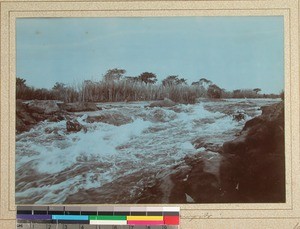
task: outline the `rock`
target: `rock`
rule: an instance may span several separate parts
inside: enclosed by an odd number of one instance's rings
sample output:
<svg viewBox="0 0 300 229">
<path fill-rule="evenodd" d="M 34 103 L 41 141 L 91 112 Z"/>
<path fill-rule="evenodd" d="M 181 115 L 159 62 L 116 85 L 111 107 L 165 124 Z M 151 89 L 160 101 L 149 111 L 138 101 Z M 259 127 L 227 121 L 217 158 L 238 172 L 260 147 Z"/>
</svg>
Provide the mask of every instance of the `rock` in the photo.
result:
<svg viewBox="0 0 300 229">
<path fill-rule="evenodd" d="M 42 114 L 52 114 L 57 112 L 61 110 L 60 109 L 58 105 L 57 106 L 57 101 L 51 100 L 32 100 L 34 101 L 29 101 L 27 104 L 27 109 L 33 113 Z"/>
<path fill-rule="evenodd" d="M 153 186 L 145 189 L 142 193 L 137 203 L 186 203 L 190 202 L 203 203 L 213 203 L 221 201 L 221 192 L 218 178 L 213 174 L 209 173 L 204 170 L 204 162 L 201 157 L 201 153 L 193 156 L 187 156 L 184 158 L 184 162 L 175 166 L 168 170 L 166 175 L 162 175 L 161 178 L 158 178 Z"/>
<path fill-rule="evenodd" d="M 16 132 L 19 133 L 26 131 L 28 131 L 30 129 L 28 125 L 25 124 L 22 118 L 20 118 L 17 114 L 16 117 Z"/>
<path fill-rule="evenodd" d="M 239 136 L 235 139 L 223 144 L 224 159 L 222 160 L 220 169 L 221 181 L 221 187 L 225 194 L 224 198 L 230 202 L 285 202 L 285 168 L 284 145 L 284 107 L 283 102 L 262 108 L 262 115 L 261 115 L 247 122 Z"/>
<path fill-rule="evenodd" d="M 18 100 L 16 102 L 16 132 L 19 133 L 24 131 L 28 131 L 31 127 L 37 123 L 39 122 L 32 116 L 30 112 L 28 112 L 27 107 L 22 101 Z"/>
<path fill-rule="evenodd" d="M 77 102 L 75 103 L 64 103 L 60 105 L 59 105 L 61 109 L 70 112 L 74 112 L 91 111 L 96 111 L 100 110 L 96 105 L 95 103 L 87 102 Z"/>
<path fill-rule="evenodd" d="M 59 114 L 55 115 L 53 115 L 47 119 L 49 122 L 58 122 L 64 120 L 65 118 L 63 115 Z"/>
<path fill-rule="evenodd" d="M 176 114 L 172 112 L 173 113 L 169 112 L 168 112 L 160 108 L 155 108 L 157 109 L 151 110 L 150 114 L 151 116 L 151 121 L 156 122 L 166 122 L 171 120 L 175 118 L 176 116 Z"/>
<path fill-rule="evenodd" d="M 207 163 L 211 162 L 210 158 L 206 158 L 203 152 L 190 156 L 185 156 L 184 161 L 168 170 L 165 174 L 158 177 L 152 186 L 145 188 L 139 197 L 137 203 L 185 203 L 189 202 L 202 203 L 262 203 L 285 202 L 285 170 L 284 147 L 284 130 L 283 103 L 263 108 L 263 114 L 247 122 L 238 137 L 232 141 L 224 143 L 222 149 L 218 149 L 218 146 L 208 143 L 202 138 L 196 139 L 193 143 L 195 147 L 205 147 L 207 150 L 219 152 L 220 166 L 217 170 L 208 169 Z"/>
<path fill-rule="evenodd" d="M 70 112 L 93 111 L 98 111 L 99 109 L 95 103 L 87 103 L 83 102 L 73 103 L 60 103 L 56 101 L 52 100 L 39 100 L 27 101 L 25 102 L 18 99 L 16 107 L 16 129 L 17 133 L 24 132 L 22 131 L 27 131 L 36 124 L 41 121 L 47 120 L 51 122 L 57 122 L 66 119 L 67 113 L 66 111 Z M 72 132 L 75 131 L 79 131 L 80 127 L 77 122 L 70 121 L 72 122 L 67 124 L 67 130 Z M 86 128 L 81 127 L 86 131 Z"/>
<path fill-rule="evenodd" d="M 41 100 L 27 101 L 25 102 L 21 100 L 17 100 L 16 103 L 16 132 L 19 133 L 30 130 L 32 127 L 42 121 L 46 120 L 54 122 L 60 121 L 65 119 L 65 112 L 60 110 L 59 106 L 57 105 L 57 101 L 45 100 Z"/>
<path fill-rule="evenodd" d="M 233 120 L 237 121 L 238 122 L 245 119 L 245 114 L 241 113 L 238 113 L 233 115 Z"/>
<path fill-rule="evenodd" d="M 192 143 L 195 149 L 198 149 L 206 146 L 206 142 L 204 138 L 199 138 L 195 139 Z"/>
<path fill-rule="evenodd" d="M 186 203 L 185 188 L 183 184 L 183 180 L 186 176 L 187 172 L 190 170 L 189 167 L 182 168 L 181 166 L 177 168 L 172 168 L 171 172 L 162 172 L 161 177 L 156 179 L 155 184 L 150 187 L 146 187 L 141 193 L 136 203 L 144 203 L 142 204 L 149 203 Z"/>
<path fill-rule="evenodd" d="M 167 98 L 164 98 L 164 100 L 158 101 L 156 101 L 150 104 L 149 107 L 171 107 L 176 105 L 176 103 L 171 100 Z"/>
<path fill-rule="evenodd" d="M 180 113 L 185 111 L 181 108 L 183 107 L 175 106 L 171 106 L 173 107 L 169 107 L 168 109 L 173 111 L 177 113 Z"/>
<path fill-rule="evenodd" d="M 196 139 L 192 142 L 192 143 L 195 149 L 204 148 L 209 151 L 216 152 L 221 152 L 222 150 L 220 146 L 209 142 L 206 142 L 205 138 L 201 137 Z"/>
<path fill-rule="evenodd" d="M 78 132 L 82 130 L 84 130 L 84 132 L 87 132 L 87 128 L 80 124 L 77 120 L 71 121 L 68 120 L 66 123 L 66 128 L 68 132 Z"/>
<path fill-rule="evenodd" d="M 218 180 L 216 176 L 210 173 L 205 172 L 204 170 L 204 166 L 203 162 L 194 166 L 189 174 L 186 184 L 185 183 L 186 189 L 186 193 L 193 198 L 193 200 L 197 203 L 212 203 L 219 202 L 220 194 L 220 189 Z"/>
<path fill-rule="evenodd" d="M 154 121 L 163 122 L 167 121 L 166 113 L 162 110 L 155 110 L 153 113 L 153 119 Z"/>
<path fill-rule="evenodd" d="M 133 119 L 130 117 L 124 115 L 120 113 L 114 113 L 112 114 L 106 113 L 96 116 L 88 116 L 85 121 L 89 123 L 97 122 L 101 122 L 113 125 L 118 126 L 133 122 Z"/>
<path fill-rule="evenodd" d="M 195 201 L 192 197 L 185 193 L 186 197 L 186 202 L 189 203 L 195 203 Z"/>
<path fill-rule="evenodd" d="M 32 117 L 38 122 L 39 122 L 44 120 L 48 117 L 44 115 L 46 114 L 41 113 L 31 113 L 31 117 Z"/>
</svg>

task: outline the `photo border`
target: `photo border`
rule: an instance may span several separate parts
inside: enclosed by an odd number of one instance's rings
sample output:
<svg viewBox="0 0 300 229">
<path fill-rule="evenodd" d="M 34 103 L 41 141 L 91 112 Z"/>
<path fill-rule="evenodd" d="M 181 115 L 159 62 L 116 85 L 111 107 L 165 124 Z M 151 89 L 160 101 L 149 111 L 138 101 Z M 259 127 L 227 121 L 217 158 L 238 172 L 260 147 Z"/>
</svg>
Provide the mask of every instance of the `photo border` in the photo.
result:
<svg viewBox="0 0 300 229">
<path fill-rule="evenodd" d="M 15 87 L 16 71 L 15 24 L 16 18 L 23 17 L 132 17 L 155 16 L 259 16 L 277 15 L 284 17 L 285 97 L 285 126 L 286 196 L 286 203 L 282 204 L 172 204 L 131 204 L 135 206 L 181 206 L 181 228 L 196 228 L 199 223 L 207 228 L 237 227 L 241 222 L 244 228 L 260 228 L 258 226 L 274 224 L 274 228 L 281 228 L 289 225 L 292 229 L 300 220 L 300 213 L 299 184 L 300 178 L 299 169 L 300 165 L 299 140 L 299 66 L 299 0 L 290 0 L 283 2 L 279 0 L 272 1 L 260 0 L 256 1 L 236 0 L 227 1 L 219 0 L 213 2 L 207 1 L 165 1 L 161 2 L 153 1 L 97 1 L 42 1 L 6 1 L 0 0 L 1 36 L 0 46 L 1 50 L 0 66 L 1 70 L 0 92 L 1 100 L 1 111 L 0 115 L 1 129 L 0 143 L 1 147 L 0 204 L 0 228 L 13 228 L 15 224 L 15 133 Z M 1 223 L 11 226 L 1 227 Z M 129 206 L 123 204 L 119 206 Z M 235 223 L 230 227 L 231 223 Z"/>
</svg>

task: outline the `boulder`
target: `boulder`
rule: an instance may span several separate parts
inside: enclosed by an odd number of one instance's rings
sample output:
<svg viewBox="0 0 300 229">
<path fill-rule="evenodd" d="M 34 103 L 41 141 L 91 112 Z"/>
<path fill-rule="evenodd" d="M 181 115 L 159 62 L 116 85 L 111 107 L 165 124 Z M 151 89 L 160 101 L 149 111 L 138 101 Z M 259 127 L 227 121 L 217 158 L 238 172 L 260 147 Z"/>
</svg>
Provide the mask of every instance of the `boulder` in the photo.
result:
<svg viewBox="0 0 300 229">
<path fill-rule="evenodd" d="M 88 116 L 85 121 L 89 123 L 100 122 L 101 122 L 113 125 L 118 126 L 133 122 L 133 119 L 130 117 L 124 115 L 120 113 L 116 113 L 108 114 L 110 113 L 105 113 L 100 115 L 94 116 Z"/>
<path fill-rule="evenodd" d="M 176 114 L 172 112 L 169 112 L 165 110 L 160 108 L 156 108 L 156 109 L 151 110 L 150 114 L 151 118 L 150 116 L 151 121 L 156 122 L 167 122 L 175 118 L 176 116 Z"/>
<path fill-rule="evenodd" d="M 285 202 L 285 166 L 284 143 L 284 107 L 283 102 L 262 108 L 262 115 L 261 115 L 247 122 L 240 134 L 236 139 L 223 143 L 223 152 L 224 158 L 221 163 L 220 169 L 221 181 L 221 187 L 225 194 L 224 198 L 230 202 Z"/>
<path fill-rule="evenodd" d="M 38 121 L 33 117 L 31 112 L 28 112 L 26 104 L 19 100 L 17 100 L 16 103 L 16 132 L 19 133 L 24 132 L 22 131 L 27 131 L 34 125 L 38 123 Z"/>
<path fill-rule="evenodd" d="M 58 122 L 63 120 L 66 118 L 61 114 L 56 114 L 58 115 L 53 115 L 48 118 L 47 120 L 50 122 Z"/>
<path fill-rule="evenodd" d="M 78 102 L 74 103 L 64 103 L 59 105 L 61 109 L 70 112 L 74 112 L 91 111 L 96 111 L 100 110 L 96 105 L 95 103 L 87 102 Z"/>
<path fill-rule="evenodd" d="M 183 163 L 173 166 L 171 170 L 168 170 L 166 175 L 163 175 L 155 181 L 155 185 L 145 188 L 139 197 L 137 203 L 187 203 L 191 202 L 202 203 L 211 203 L 220 202 L 221 191 L 219 185 L 219 181 L 217 177 L 213 174 L 209 173 L 204 170 L 205 164 L 200 154 L 192 156 L 186 156 Z"/>
<path fill-rule="evenodd" d="M 214 175 L 210 173 L 205 172 L 203 168 L 204 167 L 203 162 L 202 162 L 193 167 L 188 177 L 185 185 L 186 187 L 186 193 L 197 203 L 212 203 L 219 202 L 220 194 L 221 196 L 218 178 Z"/>
<path fill-rule="evenodd" d="M 233 120 L 234 120 L 238 122 L 242 120 L 245 120 L 245 114 L 243 113 L 236 113 L 238 114 L 233 114 Z"/>
<path fill-rule="evenodd" d="M 41 100 L 27 101 L 25 102 L 21 100 L 17 100 L 16 103 L 16 132 L 19 133 L 30 130 L 32 127 L 42 121 L 47 120 L 53 122 L 55 122 L 60 121 L 65 119 L 65 112 L 61 111 L 58 105 L 57 106 L 57 101 L 45 100 Z"/>
<path fill-rule="evenodd" d="M 66 128 L 68 132 L 78 132 L 82 130 L 84 130 L 84 132 L 87 132 L 87 128 L 79 123 L 77 120 L 73 120 L 73 121 L 68 120 L 66 123 Z"/>
<path fill-rule="evenodd" d="M 220 146 L 216 144 L 208 142 L 207 141 L 205 138 L 201 137 L 199 138 L 198 138 L 191 142 L 195 149 L 206 148 L 204 149 L 210 151 L 215 152 L 221 152 L 222 150 Z"/>
<path fill-rule="evenodd" d="M 57 101 L 51 100 L 32 100 L 27 103 L 27 107 L 28 111 L 33 112 L 31 113 L 46 114 L 52 114 L 60 111 L 60 109 L 58 105 L 57 106 Z"/>
<path fill-rule="evenodd" d="M 195 139 L 192 143 L 195 149 L 198 149 L 206 146 L 206 140 L 202 137 Z"/>
<path fill-rule="evenodd" d="M 176 105 L 176 103 L 171 100 L 167 98 L 164 98 L 164 100 L 156 101 L 150 104 L 149 107 L 171 107 Z"/>
</svg>

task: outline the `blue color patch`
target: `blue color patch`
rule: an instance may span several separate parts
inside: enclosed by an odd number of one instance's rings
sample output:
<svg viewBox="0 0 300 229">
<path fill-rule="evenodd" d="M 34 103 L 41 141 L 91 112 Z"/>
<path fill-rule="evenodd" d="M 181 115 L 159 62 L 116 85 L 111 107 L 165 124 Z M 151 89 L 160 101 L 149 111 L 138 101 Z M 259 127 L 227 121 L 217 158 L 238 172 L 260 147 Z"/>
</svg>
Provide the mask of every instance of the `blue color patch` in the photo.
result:
<svg viewBox="0 0 300 229">
<path fill-rule="evenodd" d="M 52 215 L 52 219 L 55 220 L 87 220 L 89 219 L 87 215 Z"/>
</svg>

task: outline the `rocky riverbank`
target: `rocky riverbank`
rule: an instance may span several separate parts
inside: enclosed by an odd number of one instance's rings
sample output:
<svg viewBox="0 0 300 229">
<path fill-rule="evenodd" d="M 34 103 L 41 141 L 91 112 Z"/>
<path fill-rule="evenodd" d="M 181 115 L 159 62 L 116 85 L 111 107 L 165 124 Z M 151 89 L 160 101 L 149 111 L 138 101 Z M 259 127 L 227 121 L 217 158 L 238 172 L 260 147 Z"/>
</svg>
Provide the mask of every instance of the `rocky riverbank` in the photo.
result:
<svg viewBox="0 0 300 229">
<path fill-rule="evenodd" d="M 36 100 L 28 101 L 16 100 L 16 132 L 19 133 L 30 130 L 34 126 L 40 122 L 47 120 L 51 122 L 55 122 L 63 120 L 68 120 L 72 119 L 73 112 L 92 111 L 96 111 L 102 109 L 97 107 L 95 103 L 80 102 L 74 103 L 64 103 L 59 101 L 51 100 Z"/>
<path fill-rule="evenodd" d="M 224 143 L 222 148 L 211 151 L 209 144 L 201 143 L 201 146 L 205 148 L 206 153 L 201 152 L 193 156 L 186 157 L 184 162 L 172 168 L 172 173 L 162 174 L 153 186 L 146 188 L 139 197 L 137 203 L 236 203 L 285 202 L 285 168 L 284 145 L 284 104 L 282 102 L 266 107 L 262 107 L 262 115 L 248 121 L 245 125 L 243 129 L 234 140 Z M 213 153 L 213 157 L 208 156 Z"/>
<path fill-rule="evenodd" d="M 74 113 L 77 112 L 85 112 L 102 110 L 103 108 L 97 107 L 96 103 L 86 102 L 64 103 L 60 101 L 50 100 L 32 100 L 28 101 L 16 100 L 16 132 L 19 133 L 30 130 L 34 126 L 40 122 L 46 120 L 52 122 L 57 122 L 63 120 L 68 120 L 67 129 L 71 131 L 79 131 L 85 127 L 80 126 L 75 118 Z M 86 122 L 103 122 L 119 126 L 127 123 L 132 122 L 132 119 L 119 114 L 113 116 L 108 114 L 104 114 L 94 117 L 88 117 Z M 164 100 L 155 101 L 150 103 L 149 107 L 171 107 L 177 104 L 169 99 L 165 98 Z"/>
<path fill-rule="evenodd" d="M 262 115 L 251 120 L 246 123 L 240 135 L 235 140 L 224 143 L 223 148 L 224 156 L 223 163 L 221 163 L 220 174 L 221 186 L 224 195 L 223 199 L 233 202 L 285 202 L 285 165 L 284 142 L 284 104 L 282 102 L 268 107 L 262 107 Z"/>
</svg>

